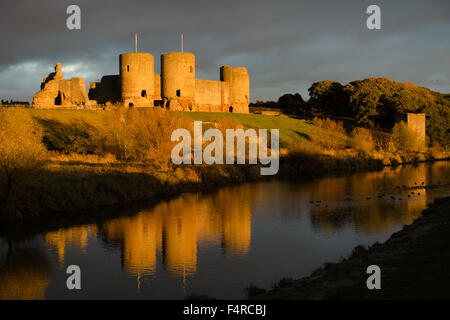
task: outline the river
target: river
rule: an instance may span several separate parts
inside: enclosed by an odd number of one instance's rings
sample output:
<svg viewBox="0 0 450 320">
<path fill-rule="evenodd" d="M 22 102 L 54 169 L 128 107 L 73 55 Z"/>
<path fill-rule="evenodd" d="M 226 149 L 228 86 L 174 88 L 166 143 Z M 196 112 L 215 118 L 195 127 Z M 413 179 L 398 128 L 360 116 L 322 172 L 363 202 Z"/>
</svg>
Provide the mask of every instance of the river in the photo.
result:
<svg viewBox="0 0 450 320">
<path fill-rule="evenodd" d="M 244 288 L 251 283 L 265 288 L 284 277 L 298 278 L 306 276 L 325 262 L 336 262 L 350 254 L 355 246 L 385 241 L 392 233 L 413 222 L 436 197 L 450 195 L 450 162 L 437 162 L 433 164 L 408 165 L 376 172 L 358 173 L 341 177 L 329 177 L 307 181 L 293 182 L 272 181 L 220 188 L 214 193 L 185 194 L 172 200 L 162 201 L 143 210 L 86 224 L 41 231 L 31 236 L 19 239 L 0 238 L 0 299 L 179 299 L 192 294 L 202 294 L 221 299 L 245 299 Z M 66 268 L 70 265 L 78 265 L 81 269 L 81 290 L 68 290 Z M 403 186 L 419 188 L 404 190 Z M 435 188 L 420 188 L 422 184 Z"/>
</svg>

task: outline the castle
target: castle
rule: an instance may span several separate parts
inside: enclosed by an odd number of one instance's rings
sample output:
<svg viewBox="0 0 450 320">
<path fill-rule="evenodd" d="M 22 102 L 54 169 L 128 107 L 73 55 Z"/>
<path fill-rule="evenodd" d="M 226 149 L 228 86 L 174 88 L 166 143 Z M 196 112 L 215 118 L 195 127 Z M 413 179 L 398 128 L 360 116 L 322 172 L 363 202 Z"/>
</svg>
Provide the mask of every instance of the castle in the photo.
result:
<svg viewBox="0 0 450 320">
<path fill-rule="evenodd" d="M 160 75 L 154 74 L 154 58 L 151 54 L 142 52 L 120 54 L 118 75 L 107 75 L 102 77 L 100 82 L 92 82 L 89 86 L 89 92 L 86 91 L 84 78 L 74 78 L 67 80 L 62 77 L 62 65 L 58 62 L 55 68 L 55 72 L 48 75 L 41 84 L 41 90 L 33 97 L 33 106 L 37 108 L 52 108 L 56 106 L 78 107 L 82 108 L 100 106 L 110 104 L 118 104 L 128 107 L 149 107 L 157 106 L 177 111 L 235 112 L 240 113 L 249 113 L 249 75 L 246 67 L 239 67 L 221 66 L 220 71 L 220 81 L 197 79 L 195 75 L 195 55 L 187 52 L 177 52 L 165 53 L 161 55 L 161 70 Z"/>
</svg>

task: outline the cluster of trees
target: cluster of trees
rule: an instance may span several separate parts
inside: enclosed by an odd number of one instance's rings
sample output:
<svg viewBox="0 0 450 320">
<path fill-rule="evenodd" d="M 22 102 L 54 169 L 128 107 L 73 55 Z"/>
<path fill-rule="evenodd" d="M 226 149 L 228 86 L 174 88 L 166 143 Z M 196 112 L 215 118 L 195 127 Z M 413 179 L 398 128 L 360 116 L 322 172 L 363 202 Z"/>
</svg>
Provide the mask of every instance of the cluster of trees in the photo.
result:
<svg viewBox="0 0 450 320">
<path fill-rule="evenodd" d="M 450 95 L 432 91 L 426 88 L 418 86 L 410 82 L 401 83 L 383 77 L 352 81 L 346 85 L 333 81 L 326 80 L 313 83 L 308 90 L 310 97 L 308 101 L 304 101 L 300 94 L 285 94 L 278 99 L 277 106 L 283 109 L 285 113 L 301 116 L 307 118 L 317 116 L 352 117 L 359 126 L 371 126 L 378 125 L 384 128 L 393 128 L 395 115 L 407 112 L 420 113 L 425 113 L 427 120 L 427 133 L 431 142 L 437 142 L 446 148 L 450 148 Z"/>
</svg>

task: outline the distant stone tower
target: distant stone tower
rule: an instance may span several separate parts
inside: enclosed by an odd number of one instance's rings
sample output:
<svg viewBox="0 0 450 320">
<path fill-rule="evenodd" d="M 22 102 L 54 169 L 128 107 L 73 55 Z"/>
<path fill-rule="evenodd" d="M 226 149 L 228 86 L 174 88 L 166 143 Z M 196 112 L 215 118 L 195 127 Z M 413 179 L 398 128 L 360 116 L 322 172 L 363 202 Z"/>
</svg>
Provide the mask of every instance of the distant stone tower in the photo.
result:
<svg viewBox="0 0 450 320">
<path fill-rule="evenodd" d="M 153 106 L 155 93 L 154 66 L 154 59 L 152 55 L 148 53 L 125 53 L 120 55 L 120 72 L 121 94 L 121 98 L 124 105 L 129 107 L 138 106 L 144 106 L 148 107 Z"/>
<path fill-rule="evenodd" d="M 247 69 L 244 67 L 238 67 L 222 66 L 220 69 L 220 80 L 229 83 L 229 97 L 230 111 L 240 113 L 249 113 L 249 75 Z"/>
<path fill-rule="evenodd" d="M 190 111 L 195 108 L 196 83 L 195 74 L 195 55 L 191 53 L 179 52 L 173 52 L 169 53 L 161 54 L 161 97 L 163 100 L 164 106 L 171 110 Z"/>
<path fill-rule="evenodd" d="M 404 121 L 410 129 L 416 132 L 418 136 L 418 146 L 420 151 L 424 151 L 426 148 L 426 120 L 425 113 L 407 113 L 405 114 L 401 114 L 396 116 L 395 121 L 396 122 Z"/>
</svg>

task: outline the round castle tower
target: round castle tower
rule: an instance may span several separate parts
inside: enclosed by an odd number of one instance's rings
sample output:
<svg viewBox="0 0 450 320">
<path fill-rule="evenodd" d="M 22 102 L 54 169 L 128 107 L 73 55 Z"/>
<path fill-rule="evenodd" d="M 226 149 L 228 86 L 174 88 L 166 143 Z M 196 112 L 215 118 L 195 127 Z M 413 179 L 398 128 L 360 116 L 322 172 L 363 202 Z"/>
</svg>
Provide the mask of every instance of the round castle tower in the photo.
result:
<svg viewBox="0 0 450 320">
<path fill-rule="evenodd" d="M 155 93 L 154 72 L 154 59 L 152 55 L 148 53 L 140 53 L 124 53 L 120 55 L 120 72 L 121 94 L 121 98 L 125 106 L 133 107 L 134 106 L 153 106 L 153 101 Z"/>
<path fill-rule="evenodd" d="M 169 53 L 161 54 L 161 97 L 164 101 L 165 106 L 172 110 L 184 110 L 186 111 L 193 110 L 195 106 L 195 55 L 191 53 L 179 52 L 173 52 Z"/>
<path fill-rule="evenodd" d="M 230 108 L 232 107 L 232 112 L 245 113 L 249 113 L 249 75 L 246 67 L 238 67 L 222 66 L 220 69 L 220 80 L 229 83 L 229 96 Z"/>
</svg>

